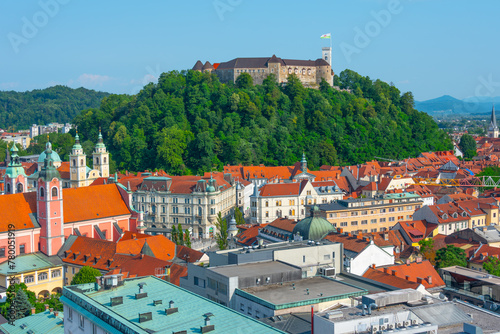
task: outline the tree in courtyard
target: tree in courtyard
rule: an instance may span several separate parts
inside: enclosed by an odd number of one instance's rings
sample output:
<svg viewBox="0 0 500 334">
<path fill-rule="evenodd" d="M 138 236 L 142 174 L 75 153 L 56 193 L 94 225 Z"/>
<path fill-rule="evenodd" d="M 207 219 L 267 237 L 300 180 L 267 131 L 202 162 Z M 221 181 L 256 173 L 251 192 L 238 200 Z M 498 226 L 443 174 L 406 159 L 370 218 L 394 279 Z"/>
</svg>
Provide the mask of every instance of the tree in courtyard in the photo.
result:
<svg viewBox="0 0 500 334">
<path fill-rule="evenodd" d="M 17 290 L 16 296 L 14 298 L 12 304 L 13 302 L 15 312 L 13 315 L 13 319 L 11 317 L 10 320 L 13 320 L 17 320 L 29 315 L 31 311 L 32 305 L 28 299 L 27 295 L 21 287 Z"/>
<path fill-rule="evenodd" d="M 476 142 L 472 136 L 468 134 L 464 134 L 461 138 L 459 143 L 459 147 L 463 153 L 465 158 L 470 159 L 472 159 L 476 154 Z"/>
<path fill-rule="evenodd" d="M 177 240 L 178 240 L 177 244 L 180 245 L 184 245 L 184 235 L 182 227 L 182 226 L 179 222 L 177 229 L 178 233 L 178 237 Z"/>
<path fill-rule="evenodd" d="M 237 225 L 245 224 L 245 220 L 244 219 L 243 214 L 239 208 L 237 206 L 235 209 L 234 215 L 236 222 Z"/>
<path fill-rule="evenodd" d="M 426 238 L 428 239 L 423 239 L 418 242 L 420 249 L 419 249 L 421 254 L 434 265 L 435 263 L 435 259 L 436 253 L 434 250 L 434 240 L 430 238 Z"/>
<path fill-rule="evenodd" d="M 485 269 L 489 274 L 497 276 L 500 276 L 500 259 L 499 259 L 495 257 L 489 256 L 487 260 L 484 262 L 483 263 L 483 269 Z"/>
<path fill-rule="evenodd" d="M 227 249 L 228 245 L 227 223 L 226 219 L 222 219 L 221 211 L 220 213 L 219 211 L 215 224 L 217 231 L 215 237 L 217 244 L 218 245 L 220 250 L 224 250 Z"/>
<path fill-rule="evenodd" d="M 173 225 L 171 235 L 171 241 L 176 244 L 180 243 L 178 241 L 178 233 L 177 229 L 175 225 Z"/>
<path fill-rule="evenodd" d="M 71 282 L 71 285 L 88 283 L 92 283 L 96 282 L 96 277 L 101 276 L 101 272 L 97 269 L 87 266 L 83 266 L 80 270 L 73 278 Z"/>
<path fill-rule="evenodd" d="M 467 261 L 465 252 L 463 249 L 456 247 L 452 245 L 447 245 L 447 247 L 439 249 L 436 253 L 436 258 L 435 256 L 436 263 L 435 265 L 436 269 L 448 267 L 453 266 L 458 266 L 467 267 Z"/>
<path fill-rule="evenodd" d="M 190 248 L 191 248 L 191 235 L 189 230 L 187 228 L 184 232 L 183 238 L 184 240 L 184 245 Z"/>
</svg>

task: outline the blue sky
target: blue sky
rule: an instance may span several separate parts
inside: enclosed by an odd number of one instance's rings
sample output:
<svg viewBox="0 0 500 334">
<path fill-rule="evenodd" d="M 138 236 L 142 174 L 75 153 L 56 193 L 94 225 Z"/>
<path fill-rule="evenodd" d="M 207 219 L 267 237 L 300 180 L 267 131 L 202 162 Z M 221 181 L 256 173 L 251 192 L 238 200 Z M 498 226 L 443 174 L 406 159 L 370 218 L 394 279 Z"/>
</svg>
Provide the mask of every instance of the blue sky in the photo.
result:
<svg viewBox="0 0 500 334">
<path fill-rule="evenodd" d="M 361 74 L 393 83 L 403 91 L 413 91 L 416 100 L 424 100 L 448 94 L 458 98 L 500 95 L 500 48 L 497 19 L 500 9 L 500 1 L 426 0 L 348 0 L 310 1 L 216 0 L 150 1 L 42 0 L 1 0 L 0 5 L 0 90 L 26 91 L 61 84 L 76 88 L 83 87 L 115 93 L 135 93 L 145 84 L 165 71 L 191 68 L 197 60 L 216 62 L 227 61 L 236 57 L 267 56 L 274 54 L 282 58 L 313 59 L 321 57 L 321 47 L 329 44 L 318 37 L 322 34 L 331 32 L 333 47 L 333 68 L 336 73 L 348 68 Z"/>
</svg>

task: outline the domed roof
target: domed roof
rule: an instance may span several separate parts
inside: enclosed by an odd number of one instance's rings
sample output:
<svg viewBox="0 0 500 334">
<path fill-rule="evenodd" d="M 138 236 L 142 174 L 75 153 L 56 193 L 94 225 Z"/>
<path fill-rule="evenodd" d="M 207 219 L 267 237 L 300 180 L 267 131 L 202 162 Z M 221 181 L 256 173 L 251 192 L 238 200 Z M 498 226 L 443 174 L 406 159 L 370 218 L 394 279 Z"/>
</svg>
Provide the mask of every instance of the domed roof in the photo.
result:
<svg viewBox="0 0 500 334">
<path fill-rule="evenodd" d="M 207 192 L 214 192 L 216 191 L 214 186 L 210 185 L 206 188 L 207 190 Z"/>
<path fill-rule="evenodd" d="M 61 162 L 61 160 L 58 154 L 54 151 L 51 151 L 51 156 L 53 162 Z M 38 162 L 39 164 L 43 164 L 46 158 L 46 153 L 45 151 L 41 153 L 38 159 Z M 52 146 L 50 142 L 47 142 L 46 147 L 47 150 L 50 146 L 50 149 L 52 150 Z"/>
<path fill-rule="evenodd" d="M 336 230 L 330 222 L 323 218 L 313 215 L 302 220 L 297 223 L 293 230 L 294 235 L 298 233 L 302 236 L 304 240 L 320 240 L 327 234 Z M 315 207 L 315 211 L 317 212 L 317 207 Z"/>
</svg>

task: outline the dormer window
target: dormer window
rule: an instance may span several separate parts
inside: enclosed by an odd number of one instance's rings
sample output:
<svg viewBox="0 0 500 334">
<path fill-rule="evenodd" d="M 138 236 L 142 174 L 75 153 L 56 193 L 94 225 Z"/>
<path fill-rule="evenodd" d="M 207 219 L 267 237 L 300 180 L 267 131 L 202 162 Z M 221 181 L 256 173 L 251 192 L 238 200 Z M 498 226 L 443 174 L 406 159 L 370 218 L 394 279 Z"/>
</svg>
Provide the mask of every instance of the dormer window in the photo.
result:
<svg viewBox="0 0 500 334">
<path fill-rule="evenodd" d="M 443 219 L 448 219 L 448 216 L 445 212 L 442 216 Z"/>
<path fill-rule="evenodd" d="M 465 217 L 467 216 L 467 214 L 464 210 L 464 212 L 462 212 L 462 216 Z"/>
<path fill-rule="evenodd" d="M 458 216 L 458 215 L 455 211 L 452 215 L 453 218 L 457 218 Z"/>
</svg>

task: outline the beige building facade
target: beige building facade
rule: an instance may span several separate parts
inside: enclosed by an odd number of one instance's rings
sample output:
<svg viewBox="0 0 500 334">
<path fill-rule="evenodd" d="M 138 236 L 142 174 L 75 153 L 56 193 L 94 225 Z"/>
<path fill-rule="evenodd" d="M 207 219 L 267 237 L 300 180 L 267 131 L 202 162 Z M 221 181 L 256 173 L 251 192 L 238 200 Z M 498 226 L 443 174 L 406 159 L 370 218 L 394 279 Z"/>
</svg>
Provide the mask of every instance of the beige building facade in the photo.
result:
<svg viewBox="0 0 500 334">
<path fill-rule="evenodd" d="M 411 220 L 415 211 L 421 207 L 423 202 L 420 196 L 412 193 L 403 193 L 399 194 L 389 194 L 382 197 L 339 200 L 333 203 L 318 206 L 323 211 L 326 218 L 335 227 L 340 228 L 345 232 L 355 232 L 360 231 L 364 233 L 373 232 L 387 231 L 399 221 Z"/>
</svg>

